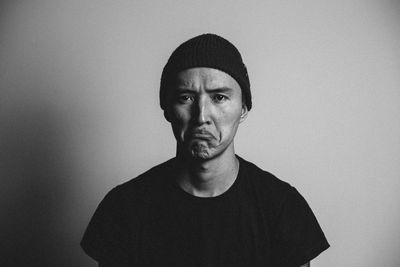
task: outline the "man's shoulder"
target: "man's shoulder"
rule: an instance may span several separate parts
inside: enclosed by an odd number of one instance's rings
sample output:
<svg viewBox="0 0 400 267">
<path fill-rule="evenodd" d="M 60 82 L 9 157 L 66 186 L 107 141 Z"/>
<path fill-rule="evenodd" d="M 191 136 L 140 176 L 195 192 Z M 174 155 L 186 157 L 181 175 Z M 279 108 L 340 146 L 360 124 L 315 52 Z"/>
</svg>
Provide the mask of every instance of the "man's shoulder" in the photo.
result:
<svg viewBox="0 0 400 267">
<path fill-rule="evenodd" d="M 278 178 L 273 174 L 264 170 L 253 163 L 240 158 L 240 162 L 242 170 L 242 180 L 244 180 L 243 187 L 249 198 L 256 202 L 259 207 L 266 211 L 265 215 L 273 222 L 275 221 L 277 217 L 289 196 L 294 192 L 296 192 L 294 187 L 293 187 L 288 183 Z"/>
<path fill-rule="evenodd" d="M 294 189 L 289 183 L 282 180 L 270 172 L 263 169 L 251 162 L 239 157 L 241 169 L 241 174 L 247 182 L 246 184 L 252 188 L 252 191 L 269 199 L 270 200 L 272 199 L 281 200 L 285 197 L 287 193 Z"/>
<path fill-rule="evenodd" d="M 131 196 L 136 195 L 145 195 L 150 189 L 153 190 L 158 188 L 162 189 L 166 182 L 167 182 L 172 170 L 172 163 L 174 159 L 173 158 L 166 161 L 151 168 L 138 176 L 118 185 L 111 190 L 114 194 L 118 194 Z"/>
<path fill-rule="evenodd" d="M 265 170 L 261 168 L 255 164 L 240 157 L 238 157 L 240 161 L 240 166 L 243 167 L 243 174 L 247 176 L 253 181 L 257 183 L 260 183 L 260 185 L 264 185 L 268 187 L 274 187 L 284 189 L 291 187 L 292 186 L 288 183 L 280 179 L 270 172 Z"/>
</svg>

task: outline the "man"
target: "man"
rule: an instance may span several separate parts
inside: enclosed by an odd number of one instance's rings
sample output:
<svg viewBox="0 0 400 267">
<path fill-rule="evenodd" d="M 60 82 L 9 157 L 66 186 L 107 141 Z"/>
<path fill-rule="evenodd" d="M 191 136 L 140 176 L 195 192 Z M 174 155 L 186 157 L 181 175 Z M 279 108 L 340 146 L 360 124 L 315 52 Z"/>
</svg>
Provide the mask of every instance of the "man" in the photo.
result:
<svg viewBox="0 0 400 267">
<path fill-rule="evenodd" d="M 170 122 L 177 142 L 176 157 L 111 190 L 99 205 L 86 231 L 81 244 L 86 253 L 99 262 L 99 266 L 277 266 L 307 266 L 312 259 L 329 247 L 328 243 L 311 210 L 300 194 L 291 186 L 236 155 L 234 148 L 234 138 L 239 124 L 245 120 L 252 105 L 248 74 L 239 51 L 228 40 L 213 34 L 204 34 L 191 39 L 179 46 L 172 54 L 163 70 L 160 89 L 160 103 L 166 119 Z"/>
</svg>

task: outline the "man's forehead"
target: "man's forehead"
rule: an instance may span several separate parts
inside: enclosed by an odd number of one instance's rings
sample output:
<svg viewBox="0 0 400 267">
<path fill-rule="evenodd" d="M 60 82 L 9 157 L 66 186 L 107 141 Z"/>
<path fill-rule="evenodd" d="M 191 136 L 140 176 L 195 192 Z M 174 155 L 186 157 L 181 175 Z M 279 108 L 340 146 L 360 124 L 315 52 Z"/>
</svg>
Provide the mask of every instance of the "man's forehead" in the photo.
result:
<svg viewBox="0 0 400 267">
<path fill-rule="evenodd" d="M 220 70 L 214 68 L 204 67 L 199 67 L 195 68 L 192 68 L 181 71 L 177 74 L 176 79 L 176 87 L 189 88 L 205 87 L 209 89 L 216 88 L 220 88 L 225 87 L 234 89 L 236 88 L 240 90 L 240 87 L 236 80 L 228 74 Z"/>
</svg>

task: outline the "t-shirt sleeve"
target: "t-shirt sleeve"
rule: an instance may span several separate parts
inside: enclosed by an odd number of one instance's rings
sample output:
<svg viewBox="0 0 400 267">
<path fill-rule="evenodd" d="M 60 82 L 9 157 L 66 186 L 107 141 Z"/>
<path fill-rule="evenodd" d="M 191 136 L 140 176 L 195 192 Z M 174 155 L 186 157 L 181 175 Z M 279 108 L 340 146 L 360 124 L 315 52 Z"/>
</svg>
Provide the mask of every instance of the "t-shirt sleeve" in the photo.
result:
<svg viewBox="0 0 400 267">
<path fill-rule="evenodd" d="M 121 197 L 115 188 L 106 195 L 97 208 L 85 232 L 81 242 L 81 246 L 86 253 L 95 260 L 99 262 L 113 264 L 112 266 L 127 266 L 131 263 L 130 254 L 128 250 L 129 246 L 129 231 L 123 219 Z"/>
<path fill-rule="evenodd" d="M 329 247 L 329 244 L 315 216 L 306 201 L 295 188 L 291 187 L 288 192 L 281 208 L 276 225 L 277 231 L 276 237 L 279 248 L 276 252 L 277 259 L 280 263 L 276 266 L 300 266 L 312 260 Z"/>
</svg>

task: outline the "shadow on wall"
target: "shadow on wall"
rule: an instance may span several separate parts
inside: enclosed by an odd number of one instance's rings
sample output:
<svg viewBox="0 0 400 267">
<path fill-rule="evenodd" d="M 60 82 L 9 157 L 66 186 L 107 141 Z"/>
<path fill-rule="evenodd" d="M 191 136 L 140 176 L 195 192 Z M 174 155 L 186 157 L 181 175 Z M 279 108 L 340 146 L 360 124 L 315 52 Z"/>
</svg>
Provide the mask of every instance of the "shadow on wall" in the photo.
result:
<svg viewBox="0 0 400 267">
<path fill-rule="evenodd" d="M 13 107 L 2 111 L 0 117 L 1 126 L 0 137 L 0 167 L 1 183 L 0 188 L 1 222 L 0 247 L 1 251 L 0 266 L 78 266 L 73 263 L 72 250 L 69 246 L 70 227 L 67 216 L 68 207 L 67 202 L 71 194 L 71 179 L 65 158 L 65 139 L 62 134 L 64 127 L 62 117 L 55 109 L 48 105 L 41 105 L 38 100 L 25 95 L 13 102 Z"/>
</svg>

